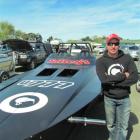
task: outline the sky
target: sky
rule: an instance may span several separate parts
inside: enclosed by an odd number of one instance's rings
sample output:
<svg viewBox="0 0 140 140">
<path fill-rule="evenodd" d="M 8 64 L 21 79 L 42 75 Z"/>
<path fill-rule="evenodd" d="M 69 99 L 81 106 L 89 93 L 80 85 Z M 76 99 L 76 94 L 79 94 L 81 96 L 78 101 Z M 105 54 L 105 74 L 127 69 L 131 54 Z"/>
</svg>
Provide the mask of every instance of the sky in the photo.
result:
<svg viewBox="0 0 140 140">
<path fill-rule="evenodd" d="M 27 33 L 40 33 L 43 37 L 44 41 L 50 36 L 61 39 L 64 41 L 71 39 L 80 39 L 84 37 L 88 36 L 92 37 L 96 35 L 99 36 L 107 35 L 113 33 L 119 34 L 122 38 L 127 39 L 140 39 L 140 0 L 0 0 L 0 22 L 6 21 L 14 26 L 16 30 L 20 30 Z"/>
</svg>

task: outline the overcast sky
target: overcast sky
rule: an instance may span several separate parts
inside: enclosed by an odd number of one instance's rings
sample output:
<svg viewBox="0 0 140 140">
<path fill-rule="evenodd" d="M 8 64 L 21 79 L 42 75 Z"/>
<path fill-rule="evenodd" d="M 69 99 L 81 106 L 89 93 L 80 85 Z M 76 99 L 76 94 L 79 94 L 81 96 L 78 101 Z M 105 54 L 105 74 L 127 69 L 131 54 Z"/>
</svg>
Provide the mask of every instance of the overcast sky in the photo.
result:
<svg viewBox="0 0 140 140">
<path fill-rule="evenodd" d="M 30 32 L 37 33 L 41 34 L 45 40 L 50 36 L 59 38 L 63 40 L 74 39 L 79 39 L 83 37 L 97 35 L 101 36 L 103 35 L 107 35 L 111 33 L 115 33 L 119 34 L 122 38 L 135 39 L 140 39 L 140 0 L 70 0 L 13 0 L 0 0 L 0 21 L 7 21 L 13 25 L 14 25 L 16 30 L 21 30 L 28 33 Z"/>
</svg>

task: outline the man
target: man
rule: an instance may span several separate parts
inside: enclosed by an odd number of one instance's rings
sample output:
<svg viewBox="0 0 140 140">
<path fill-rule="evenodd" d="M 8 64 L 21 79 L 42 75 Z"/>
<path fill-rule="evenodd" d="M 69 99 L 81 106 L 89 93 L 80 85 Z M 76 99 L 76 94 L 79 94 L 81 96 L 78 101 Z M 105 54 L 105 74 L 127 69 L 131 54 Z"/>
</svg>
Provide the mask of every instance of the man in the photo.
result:
<svg viewBox="0 0 140 140">
<path fill-rule="evenodd" d="M 136 66 L 133 60 L 130 55 L 122 53 L 124 52 L 120 50 L 119 49 L 119 45 L 121 38 L 116 34 L 112 34 L 107 37 L 106 42 L 106 50 L 103 55 L 103 56 L 99 58 L 96 62 L 96 70 L 100 80 L 101 80 L 103 93 L 104 95 L 104 101 L 106 117 L 107 126 L 109 133 L 109 140 L 126 140 L 127 134 L 128 124 L 130 113 L 130 107 L 131 105 L 129 97 L 130 91 L 130 86 L 137 82 L 138 78 L 138 74 Z"/>
</svg>

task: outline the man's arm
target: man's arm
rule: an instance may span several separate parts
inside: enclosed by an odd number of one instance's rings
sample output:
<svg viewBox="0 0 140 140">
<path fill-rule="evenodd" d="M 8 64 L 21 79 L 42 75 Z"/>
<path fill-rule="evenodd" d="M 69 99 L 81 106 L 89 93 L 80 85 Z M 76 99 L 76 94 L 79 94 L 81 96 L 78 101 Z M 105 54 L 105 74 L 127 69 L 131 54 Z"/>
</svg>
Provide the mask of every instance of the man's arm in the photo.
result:
<svg viewBox="0 0 140 140">
<path fill-rule="evenodd" d="M 126 74 L 126 79 L 123 81 L 115 85 L 119 86 L 123 86 L 121 87 L 126 86 L 130 86 L 134 84 L 138 81 L 138 71 L 136 66 L 132 58 L 130 57 L 129 63 L 128 66 L 128 72 L 124 72 L 125 76 Z"/>
<path fill-rule="evenodd" d="M 126 74 L 122 73 L 118 73 L 115 75 L 108 75 L 106 71 L 107 71 L 105 67 L 105 65 L 101 59 L 98 59 L 96 62 L 96 71 L 98 76 L 102 83 L 103 84 L 110 84 L 108 85 L 116 84 L 116 83 L 124 81 L 126 78 Z"/>
</svg>

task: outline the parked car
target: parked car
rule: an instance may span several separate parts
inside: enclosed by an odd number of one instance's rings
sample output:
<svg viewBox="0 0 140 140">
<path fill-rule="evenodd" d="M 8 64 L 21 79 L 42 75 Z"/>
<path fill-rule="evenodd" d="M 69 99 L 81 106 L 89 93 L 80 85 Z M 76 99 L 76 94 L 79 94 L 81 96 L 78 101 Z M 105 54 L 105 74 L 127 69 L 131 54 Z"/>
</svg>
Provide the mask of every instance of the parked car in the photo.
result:
<svg viewBox="0 0 140 140">
<path fill-rule="evenodd" d="M 3 42 L 8 44 L 13 50 L 14 52 L 15 50 L 16 56 L 16 64 L 19 65 L 20 65 L 27 68 L 27 69 L 31 69 L 35 68 L 38 64 L 43 63 L 47 56 L 47 51 L 45 47 L 44 43 L 40 42 L 34 42 L 30 41 L 30 42 L 22 40 L 14 39 L 9 39 L 11 40 L 7 40 L 3 41 Z"/>
<path fill-rule="evenodd" d="M 122 46 L 119 48 L 125 52 L 123 53 L 127 53 L 130 54 L 131 57 L 135 60 L 139 60 L 140 48 L 139 46 L 134 45 L 130 46 L 132 45 L 124 45 L 126 46 Z"/>
<path fill-rule="evenodd" d="M 48 57 L 52 52 L 53 54 L 53 49 L 51 48 L 53 48 L 51 44 L 49 43 L 44 43 L 47 54 Z"/>
<path fill-rule="evenodd" d="M 102 55 L 104 52 L 106 48 L 104 46 L 100 45 L 98 47 L 97 45 L 94 49 L 94 50 L 97 54 L 98 55 Z"/>
<path fill-rule="evenodd" d="M 138 60 L 139 58 L 140 51 L 140 47 L 136 46 L 130 46 L 129 49 L 129 53 L 134 60 Z"/>
<path fill-rule="evenodd" d="M 10 55 L 11 54 L 12 56 L 12 49 L 6 44 L 0 44 L 0 54 L 9 54 Z"/>
<path fill-rule="evenodd" d="M 127 45 L 121 45 L 120 48 L 124 53 L 128 53 L 129 46 Z"/>
<path fill-rule="evenodd" d="M 15 63 L 14 61 L 12 49 L 7 46 L 9 45 L 4 44 L 6 45 L 0 45 L 0 82 L 7 80 L 10 76 L 13 71 L 14 73 L 15 67 Z"/>
</svg>

